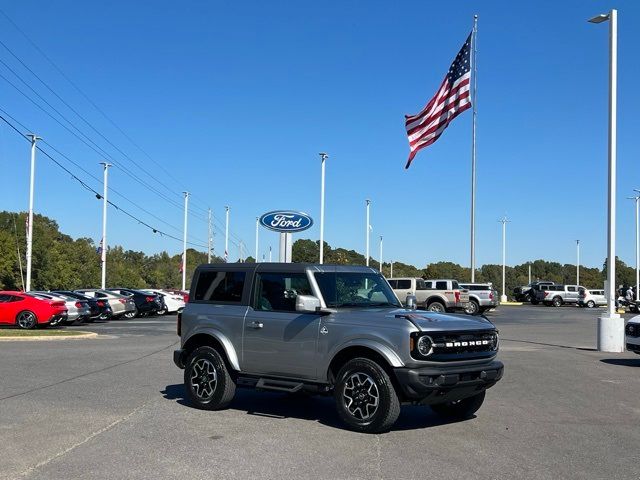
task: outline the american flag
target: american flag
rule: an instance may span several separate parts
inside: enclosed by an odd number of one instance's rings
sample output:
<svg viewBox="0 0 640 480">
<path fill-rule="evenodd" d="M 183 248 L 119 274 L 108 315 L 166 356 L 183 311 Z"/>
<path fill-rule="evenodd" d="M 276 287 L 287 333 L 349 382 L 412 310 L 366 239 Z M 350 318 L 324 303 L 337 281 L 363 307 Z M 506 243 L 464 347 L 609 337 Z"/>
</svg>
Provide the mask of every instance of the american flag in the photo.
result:
<svg viewBox="0 0 640 480">
<path fill-rule="evenodd" d="M 457 55 L 437 92 L 422 111 L 416 115 L 406 117 L 405 124 L 410 146 L 410 154 L 405 168 L 408 168 L 419 150 L 435 142 L 453 119 L 471 106 L 470 90 L 471 68 L 471 52 L 472 34 L 470 34 L 465 43 Z"/>
</svg>

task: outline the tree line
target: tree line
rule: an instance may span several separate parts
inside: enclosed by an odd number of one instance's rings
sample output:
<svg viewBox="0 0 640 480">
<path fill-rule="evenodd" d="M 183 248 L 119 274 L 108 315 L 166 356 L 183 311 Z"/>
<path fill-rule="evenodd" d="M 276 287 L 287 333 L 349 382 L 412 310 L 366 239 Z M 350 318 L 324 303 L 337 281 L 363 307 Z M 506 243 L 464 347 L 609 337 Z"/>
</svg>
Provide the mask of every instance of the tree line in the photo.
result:
<svg viewBox="0 0 640 480">
<path fill-rule="evenodd" d="M 100 287 L 101 269 L 100 256 L 96 242 L 90 238 L 73 238 L 61 232 L 57 223 L 48 217 L 35 214 L 33 223 L 32 290 L 91 288 Z M 107 258 L 107 286 L 178 288 L 181 284 L 181 253 L 171 254 L 165 251 L 150 255 L 140 251 L 128 250 L 120 246 L 108 247 Z M 0 290 L 22 290 L 25 266 L 26 234 L 25 230 L 26 212 L 15 213 L 3 211 L 0 215 Z M 399 262 L 393 262 L 393 277 L 450 278 L 465 281 L 470 281 L 470 269 L 448 261 L 427 264 L 422 268 Z M 544 280 L 572 284 L 576 282 L 576 265 L 537 260 L 530 263 L 533 280 Z M 343 248 L 333 248 L 324 241 L 324 259 L 327 264 L 365 265 L 365 256 L 357 251 Z M 293 243 L 293 261 L 315 263 L 319 262 L 319 242 L 308 239 L 299 239 Z M 518 286 L 527 284 L 529 263 L 506 267 L 505 275 L 507 296 Z M 580 267 L 580 284 L 589 288 L 602 288 L 606 277 L 606 264 L 602 269 L 585 267 Z M 476 282 L 490 282 L 500 291 L 502 284 L 502 265 L 486 264 L 476 270 Z M 616 276 L 618 285 L 635 285 L 635 270 L 617 258 Z M 187 249 L 187 286 L 189 286 L 194 268 L 207 261 L 206 252 Z M 391 264 L 385 261 L 382 266 L 382 273 L 389 278 L 391 271 Z M 378 260 L 370 259 L 370 267 L 381 269 Z M 212 261 L 216 263 L 225 261 L 220 257 L 214 255 Z M 243 261 L 255 262 L 251 256 Z"/>
</svg>

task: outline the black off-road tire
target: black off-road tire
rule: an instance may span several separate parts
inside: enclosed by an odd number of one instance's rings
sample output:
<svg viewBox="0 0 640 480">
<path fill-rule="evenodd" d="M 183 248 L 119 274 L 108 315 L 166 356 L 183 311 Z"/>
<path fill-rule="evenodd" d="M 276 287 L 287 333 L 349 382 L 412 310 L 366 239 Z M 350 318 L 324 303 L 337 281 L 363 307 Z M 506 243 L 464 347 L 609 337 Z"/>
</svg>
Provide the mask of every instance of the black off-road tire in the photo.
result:
<svg viewBox="0 0 640 480">
<path fill-rule="evenodd" d="M 530 294 L 528 293 L 526 294 L 525 295 L 523 299 L 524 302 L 532 302 L 532 298 Z"/>
<path fill-rule="evenodd" d="M 204 346 L 195 349 L 188 357 L 185 364 L 184 377 L 185 390 L 188 398 L 196 408 L 208 410 L 218 410 L 226 408 L 234 398 L 236 385 L 228 369 L 224 360 L 218 351 L 212 347 Z"/>
<path fill-rule="evenodd" d="M 473 396 L 458 401 L 431 405 L 431 409 L 438 415 L 452 419 L 463 420 L 474 417 L 473 416 L 483 404 L 485 397 L 485 391 L 482 392 Z"/>
<path fill-rule="evenodd" d="M 334 391 L 334 396 L 338 413 L 342 421 L 352 430 L 365 433 L 379 433 L 388 431 L 395 423 L 400 413 L 400 401 L 389 376 L 383 368 L 373 360 L 366 358 L 354 358 L 346 363 L 339 371 Z M 371 402 L 377 398 L 375 409 Z"/>
</svg>

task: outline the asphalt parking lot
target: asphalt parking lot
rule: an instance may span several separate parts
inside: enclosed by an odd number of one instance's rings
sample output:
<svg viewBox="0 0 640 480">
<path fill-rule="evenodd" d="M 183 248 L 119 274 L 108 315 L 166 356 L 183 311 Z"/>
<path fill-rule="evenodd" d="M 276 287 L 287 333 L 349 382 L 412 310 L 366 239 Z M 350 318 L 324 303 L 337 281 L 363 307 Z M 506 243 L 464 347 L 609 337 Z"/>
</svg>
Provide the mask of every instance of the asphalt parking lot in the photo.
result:
<svg viewBox="0 0 640 480">
<path fill-rule="evenodd" d="M 182 372 L 172 364 L 172 352 L 177 344 L 175 317 L 123 320 L 79 328 L 99 333 L 98 339 L 38 342 L 0 342 L 0 479 L 131 479 L 320 478 L 343 479 L 372 478 L 585 479 L 640 479 L 638 448 L 640 444 L 640 356 L 632 354 L 605 354 L 594 351 L 596 318 L 600 310 L 522 306 L 505 307 L 489 315 L 501 330 L 501 358 L 506 365 L 505 378 L 490 391 L 476 418 L 466 422 L 443 423 L 426 407 L 405 407 L 393 431 L 380 435 L 365 435 L 343 430 L 330 398 L 295 399 L 283 394 L 239 390 L 230 409 L 218 413 L 192 409 L 184 400 Z"/>
</svg>

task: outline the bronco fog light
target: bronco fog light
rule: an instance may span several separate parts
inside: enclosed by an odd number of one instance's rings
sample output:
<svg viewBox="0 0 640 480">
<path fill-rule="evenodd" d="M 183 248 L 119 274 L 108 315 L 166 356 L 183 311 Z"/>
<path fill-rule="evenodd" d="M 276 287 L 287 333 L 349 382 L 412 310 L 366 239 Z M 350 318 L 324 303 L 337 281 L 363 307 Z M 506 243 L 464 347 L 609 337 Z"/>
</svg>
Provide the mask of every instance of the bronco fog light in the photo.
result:
<svg viewBox="0 0 640 480">
<path fill-rule="evenodd" d="M 417 349 L 421 356 L 429 356 L 433 351 L 433 344 L 432 339 L 428 336 L 424 335 L 419 338 L 417 342 Z"/>
</svg>

